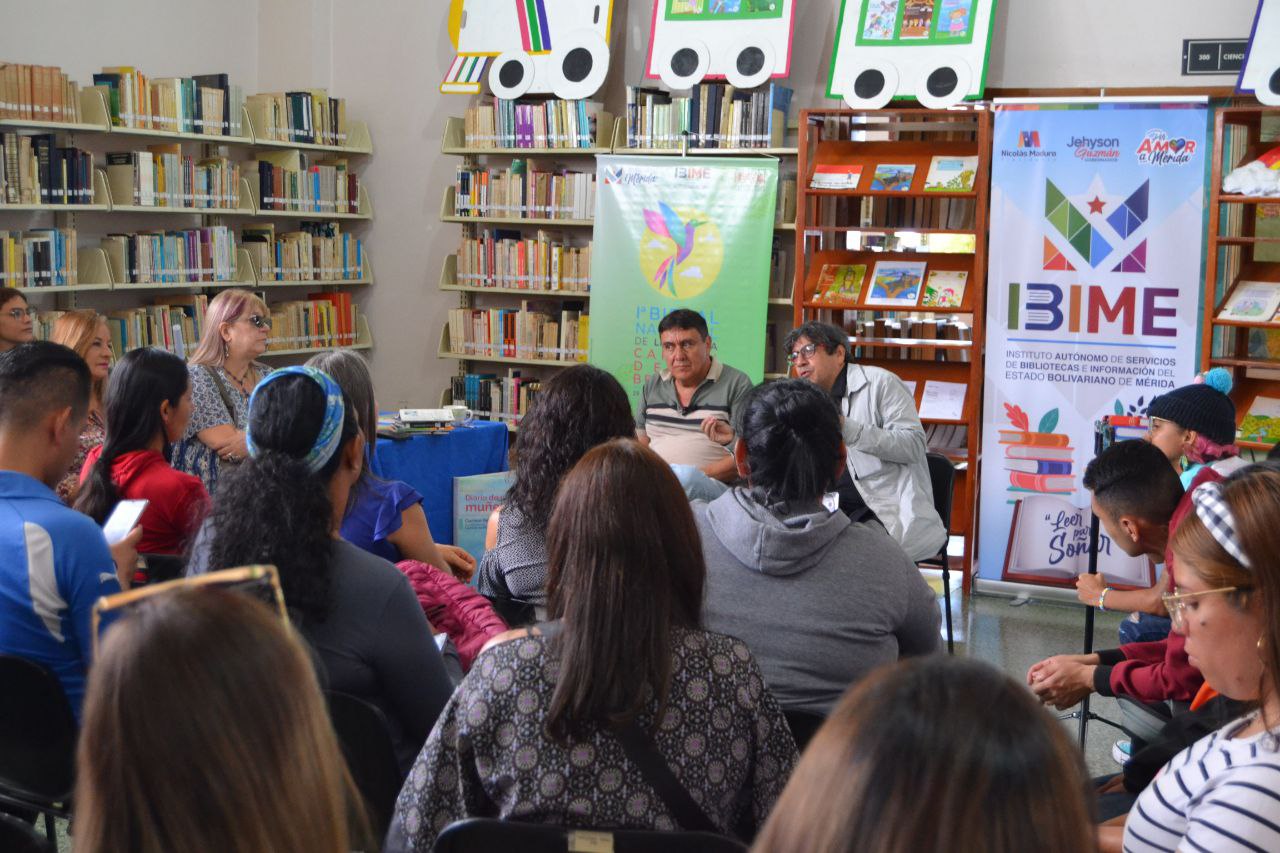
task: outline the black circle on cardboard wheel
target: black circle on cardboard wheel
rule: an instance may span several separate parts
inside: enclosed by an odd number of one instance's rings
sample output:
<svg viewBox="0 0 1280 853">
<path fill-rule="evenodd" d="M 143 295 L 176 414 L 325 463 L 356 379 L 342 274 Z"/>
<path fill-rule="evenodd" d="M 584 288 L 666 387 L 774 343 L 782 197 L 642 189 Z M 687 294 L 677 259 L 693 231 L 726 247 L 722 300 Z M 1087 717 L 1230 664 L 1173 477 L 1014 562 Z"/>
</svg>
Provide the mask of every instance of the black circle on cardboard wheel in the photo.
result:
<svg viewBox="0 0 1280 853">
<path fill-rule="evenodd" d="M 564 58 L 562 64 L 562 71 L 565 79 L 573 83 L 580 83 L 590 75 L 594 65 L 594 61 L 591 53 L 586 47 L 576 47 L 569 51 Z"/>
<path fill-rule="evenodd" d="M 937 97 L 945 97 L 953 93 L 958 85 L 959 81 L 956 71 L 952 67 L 944 66 L 933 70 L 929 75 L 926 82 L 926 88 L 930 95 Z"/>
<path fill-rule="evenodd" d="M 1268 84 L 1271 92 L 1280 95 L 1280 67 L 1277 67 L 1271 75 Z"/>
<path fill-rule="evenodd" d="M 755 46 L 751 46 L 742 50 L 738 55 L 736 65 L 738 73 L 746 77 L 750 77 L 762 70 L 765 64 L 765 56 L 763 50 Z"/>
<path fill-rule="evenodd" d="M 855 78 L 854 87 L 854 93 L 860 99 L 868 100 L 876 97 L 882 92 L 886 84 L 884 74 L 878 69 L 865 69 Z"/>
<path fill-rule="evenodd" d="M 671 57 L 671 70 L 679 77 L 689 77 L 695 73 L 699 64 L 699 57 L 697 51 L 692 48 L 685 47 L 678 50 Z"/>
<path fill-rule="evenodd" d="M 498 78 L 501 85 L 509 89 L 514 89 L 520 84 L 524 77 L 525 73 L 523 65 L 519 62 L 515 60 L 507 60 L 499 70 Z"/>
</svg>

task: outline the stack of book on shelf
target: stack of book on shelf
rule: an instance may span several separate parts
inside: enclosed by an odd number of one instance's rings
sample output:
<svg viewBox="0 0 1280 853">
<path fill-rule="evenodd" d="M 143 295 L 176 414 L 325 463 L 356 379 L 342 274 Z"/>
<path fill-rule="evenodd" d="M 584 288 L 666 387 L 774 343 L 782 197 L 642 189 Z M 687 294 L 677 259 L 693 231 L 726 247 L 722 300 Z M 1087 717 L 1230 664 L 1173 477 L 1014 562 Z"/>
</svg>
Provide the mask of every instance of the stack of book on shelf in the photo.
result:
<svg viewBox="0 0 1280 853">
<path fill-rule="evenodd" d="M 1073 449 L 1068 435 L 1053 432 L 1057 424 L 1057 410 L 1052 410 L 1043 418 L 1035 431 L 1031 431 L 1029 419 L 1020 407 L 1005 404 L 1013 430 L 999 429 L 999 443 L 1006 447 L 1004 467 L 1009 473 L 1011 497 L 1008 502 L 1013 503 L 1018 493 L 1025 492 L 1056 494 L 1072 494 L 1075 490 L 1075 476 L 1073 472 Z"/>
<path fill-rule="evenodd" d="M 76 285 L 78 279 L 77 258 L 77 238 L 75 229 L 34 229 L 28 232 L 14 231 L 0 231 L 0 286 L 16 288 Z"/>
<path fill-rule="evenodd" d="M 43 66 L 0 61 L 0 119 L 74 123 L 82 122 L 79 86 L 56 66 Z"/>
<path fill-rule="evenodd" d="M 967 426 L 960 424 L 947 424 L 931 423 L 925 425 L 926 444 L 929 451 L 941 453 L 953 459 L 967 457 Z"/>
<path fill-rule="evenodd" d="M 343 233 L 337 222 L 302 222 L 299 230 L 277 234 L 273 225 L 244 226 L 241 233 L 241 247 L 249 252 L 260 279 L 278 281 L 358 280 L 364 278 L 362 240 L 349 233 Z"/>
<path fill-rule="evenodd" d="M 59 147 L 52 134 L 28 136 L 12 133 L 2 133 L 0 139 L 0 204 L 90 204 L 93 200 L 93 166 L 91 153 L 72 147 Z"/>
<path fill-rule="evenodd" d="M 250 95 L 244 102 L 253 120 L 255 138 L 282 142 L 342 146 L 347 144 L 348 132 L 345 99 L 332 97 L 323 89 Z"/>
<path fill-rule="evenodd" d="M 208 297 L 201 294 L 168 297 L 151 305 L 107 312 L 105 318 L 114 351 L 119 354 L 141 347 L 157 347 L 165 349 L 185 359 L 194 351 L 204 327 Z M 38 339 L 48 339 L 57 320 L 65 311 L 44 311 L 37 316 L 34 331 Z"/>
<path fill-rule="evenodd" d="M 598 138 L 597 118 L 602 106 L 599 102 L 582 100 L 570 101 L 553 99 L 538 101 L 515 101 L 495 98 L 472 105 L 466 111 L 464 119 L 465 147 L 477 149 L 508 148 L 533 149 L 560 148 L 567 149 L 596 147 Z M 607 146 L 610 140 L 600 140 L 599 144 Z"/>
<path fill-rule="evenodd" d="M 596 173 L 562 170 L 545 171 L 527 164 L 521 160 L 514 160 L 509 168 L 503 170 L 459 168 L 455 185 L 455 209 L 458 216 L 505 218 L 560 219 L 586 220 L 593 216 L 595 207 Z"/>
<path fill-rule="evenodd" d="M 972 330 L 968 324 L 957 320 L 945 320 L 920 317 L 909 317 L 899 318 L 878 316 L 873 319 L 858 320 L 853 324 L 852 333 L 860 339 L 897 339 L 967 341 L 972 340 Z M 882 359 L 970 362 L 970 347 L 933 347 L 926 343 L 918 346 L 877 346 L 873 344 L 866 344 L 859 347 L 855 355 L 865 358 Z"/>
<path fill-rule="evenodd" d="M 687 132 L 690 148 L 781 148 L 793 91 L 774 82 L 752 89 L 739 90 L 728 84 L 704 83 L 692 88 L 690 96 L 674 96 L 660 89 L 627 86 L 627 148 L 680 148 Z"/>
<path fill-rule="evenodd" d="M 231 281 L 236 279 L 236 240 L 233 232 L 224 225 L 205 228 L 125 234 L 110 234 L 102 238 L 101 246 L 106 254 L 114 283 L 176 284 L 215 281 Z"/>
<path fill-rule="evenodd" d="M 359 208 L 357 175 L 350 172 L 346 158 L 314 159 L 299 150 L 260 153 L 259 159 L 247 161 L 244 167 L 250 180 L 257 176 L 256 182 L 260 209 L 276 211 L 298 211 L 332 214 L 357 213 Z"/>
<path fill-rule="evenodd" d="M 114 204 L 176 208 L 226 209 L 238 207 L 240 200 L 240 165 L 224 157 L 195 158 L 183 152 L 180 144 L 149 145 L 146 151 L 114 152 L 107 154 L 107 179 Z"/>
<path fill-rule="evenodd" d="M 506 421 L 516 427 L 540 391 L 541 381 L 535 378 L 521 376 L 521 371 L 512 369 L 503 378 L 491 373 L 483 374 L 470 373 L 452 378 L 450 393 L 453 402 L 464 404 L 480 419 Z"/>
<path fill-rule="evenodd" d="M 309 293 L 307 299 L 285 302 L 271 307 L 272 332 L 268 342 L 268 350 L 320 349 L 357 344 L 357 335 L 359 311 L 348 293 L 326 293 Z"/>
<path fill-rule="evenodd" d="M 582 307 L 567 302 L 557 314 L 554 308 L 544 309 L 522 300 L 521 309 L 454 309 L 449 311 L 448 326 L 451 353 L 482 358 L 512 358 L 569 362 L 586 360 L 589 318 Z"/>
<path fill-rule="evenodd" d="M 568 245 L 562 235 L 540 230 L 530 239 L 518 231 L 485 229 L 474 238 L 464 238 L 457 254 L 457 283 L 465 286 L 557 291 L 587 292 L 590 284 L 591 245 L 576 247 Z"/>
<path fill-rule="evenodd" d="M 240 86 L 230 84 L 227 74 L 196 75 L 192 77 L 150 78 L 132 66 L 104 67 L 102 72 L 93 74 L 94 87 L 101 90 L 106 101 L 111 122 L 115 126 L 207 135 L 240 137 L 244 135 L 241 119 L 244 102 L 243 90 Z"/>
</svg>

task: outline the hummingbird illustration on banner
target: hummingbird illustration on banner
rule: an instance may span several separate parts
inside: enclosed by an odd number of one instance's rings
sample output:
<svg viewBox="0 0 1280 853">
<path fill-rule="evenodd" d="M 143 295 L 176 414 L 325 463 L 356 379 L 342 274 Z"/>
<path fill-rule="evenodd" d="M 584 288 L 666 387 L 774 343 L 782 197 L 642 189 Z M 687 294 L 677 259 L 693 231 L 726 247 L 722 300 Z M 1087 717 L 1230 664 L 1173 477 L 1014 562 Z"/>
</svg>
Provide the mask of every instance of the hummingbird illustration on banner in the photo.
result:
<svg viewBox="0 0 1280 853">
<path fill-rule="evenodd" d="M 694 249 L 695 235 L 696 229 L 707 223 L 693 218 L 686 222 L 666 203 L 659 201 L 659 211 L 644 210 L 645 221 L 649 229 L 657 235 L 671 240 L 676 246 L 676 251 L 661 263 L 652 279 L 661 291 L 665 287 L 672 297 L 676 297 L 675 282 L 675 270 L 687 259 Z"/>
</svg>

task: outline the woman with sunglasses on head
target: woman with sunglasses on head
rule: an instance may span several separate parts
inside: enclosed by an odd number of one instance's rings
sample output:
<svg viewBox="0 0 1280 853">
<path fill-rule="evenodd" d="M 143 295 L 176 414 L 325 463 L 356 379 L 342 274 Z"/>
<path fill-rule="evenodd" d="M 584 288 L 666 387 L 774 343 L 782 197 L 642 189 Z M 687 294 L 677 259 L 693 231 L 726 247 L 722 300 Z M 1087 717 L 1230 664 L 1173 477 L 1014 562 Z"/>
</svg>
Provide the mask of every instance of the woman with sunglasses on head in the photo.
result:
<svg viewBox="0 0 1280 853">
<path fill-rule="evenodd" d="M 35 310 L 30 308 L 21 291 L 7 287 L 0 287 L 0 353 L 18 345 L 34 339 L 34 330 L 32 316 Z"/>
<path fill-rule="evenodd" d="M 1257 710 L 1202 739 L 1173 758 L 1138 799 L 1123 827 L 1123 851 L 1280 849 L 1280 800 L 1276 793 L 1280 770 L 1280 589 L 1280 473 L 1273 467 L 1258 465 L 1243 469 L 1223 481 L 1201 484 L 1192 494 L 1194 510 L 1173 534 L 1171 547 L 1178 566 L 1177 587 L 1164 598 L 1175 630 L 1185 636 L 1188 656 L 1214 690 L 1233 699 L 1257 703 Z M 1103 850 L 1121 850 L 1120 827 L 1102 827 Z"/>
<path fill-rule="evenodd" d="M 248 290 L 230 289 L 220 293 L 209 303 L 205 315 L 205 327 L 199 343 L 189 359 L 189 369 L 194 409 L 190 424 L 181 442 L 173 449 L 172 462 L 176 469 L 200 477 L 210 494 L 214 493 L 219 473 L 225 466 L 238 464 L 248 456 L 245 438 L 249 398 L 255 387 L 272 369 L 254 360 L 266 350 L 271 328 L 270 314 L 264 302 Z"/>
<path fill-rule="evenodd" d="M 63 313 L 55 320 L 50 337 L 51 341 L 74 350 L 88 365 L 91 376 L 91 393 L 88 417 L 80 434 L 78 450 L 67 473 L 56 489 L 58 496 L 70 505 L 74 501 L 80 482 L 80 473 L 89 452 L 103 443 L 105 435 L 105 392 L 113 355 L 111 340 L 105 317 L 92 310 L 77 310 Z"/>
</svg>

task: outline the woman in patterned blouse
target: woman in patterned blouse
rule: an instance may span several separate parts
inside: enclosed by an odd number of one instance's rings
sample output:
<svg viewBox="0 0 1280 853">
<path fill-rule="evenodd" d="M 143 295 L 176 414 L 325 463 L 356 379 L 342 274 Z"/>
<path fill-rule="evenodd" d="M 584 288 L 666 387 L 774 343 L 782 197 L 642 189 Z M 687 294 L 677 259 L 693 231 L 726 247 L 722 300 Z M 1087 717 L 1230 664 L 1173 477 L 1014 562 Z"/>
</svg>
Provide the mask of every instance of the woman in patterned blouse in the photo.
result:
<svg viewBox="0 0 1280 853">
<path fill-rule="evenodd" d="M 49 339 L 72 349 L 88 364 L 92 379 L 89 412 L 79 438 L 77 452 L 68 471 L 56 488 L 57 494 L 69 505 L 73 503 L 79 487 L 79 475 L 88 453 L 102 444 L 105 438 L 105 412 L 104 401 L 106 385 L 113 357 L 111 338 L 106 320 L 103 316 L 92 310 L 75 310 L 64 313 L 55 320 Z"/>
<path fill-rule="evenodd" d="M 439 833 L 454 820 L 479 816 L 581 827 L 680 830 L 666 801 L 624 751 L 618 734 L 649 738 L 676 778 L 719 832 L 750 834 L 766 817 L 797 759 L 793 738 L 746 645 L 734 638 L 703 631 L 699 624 L 705 569 L 690 507 L 669 465 L 631 439 L 609 441 L 586 454 L 562 482 L 547 532 L 549 609 L 553 622 L 500 636 L 484 651 L 439 718 L 399 797 L 386 850 L 429 851 Z"/>
</svg>

